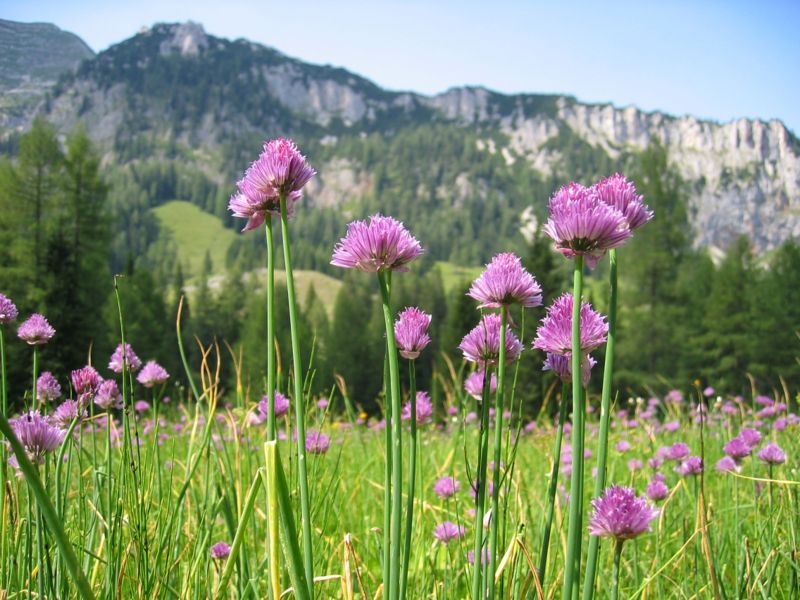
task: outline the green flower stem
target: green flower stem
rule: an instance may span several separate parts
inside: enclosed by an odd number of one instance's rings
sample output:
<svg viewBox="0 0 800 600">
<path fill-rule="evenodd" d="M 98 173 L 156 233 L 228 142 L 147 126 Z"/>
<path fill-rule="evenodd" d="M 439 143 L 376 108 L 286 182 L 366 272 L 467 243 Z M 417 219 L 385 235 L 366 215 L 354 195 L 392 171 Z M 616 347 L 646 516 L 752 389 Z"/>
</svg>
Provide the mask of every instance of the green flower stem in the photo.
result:
<svg viewBox="0 0 800 600">
<path fill-rule="evenodd" d="M 581 377 L 580 314 L 583 280 L 582 282 L 583 256 L 575 256 L 573 293 L 572 336 L 572 394 L 573 398 L 572 413 L 573 426 L 572 453 L 572 470 L 570 490 L 569 519 L 567 542 L 567 549 L 564 572 L 564 586 L 562 592 L 562 600 L 572 599 L 572 589 L 576 581 L 576 570 L 579 574 L 579 550 L 582 533 L 582 519 L 580 495 L 584 458 L 584 442 L 581 424 L 585 414 L 585 410 Z M 573 567 L 578 563 L 578 568 Z"/>
<path fill-rule="evenodd" d="M 34 344 L 33 349 L 33 357 L 32 380 L 32 391 L 31 406 L 30 410 L 35 410 L 37 401 L 37 389 L 38 367 L 38 346 Z"/>
<path fill-rule="evenodd" d="M 623 540 L 616 540 L 612 577 L 612 591 L 611 600 L 618 600 L 619 584 L 619 573 L 620 561 L 623 543 Z"/>
<path fill-rule="evenodd" d="M 267 296 L 267 386 L 268 405 L 267 426 L 267 441 L 276 440 L 275 405 L 275 379 L 276 375 L 275 338 L 275 305 L 274 274 L 275 266 L 272 216 L 268 213 L 266 217 L 266 223 L 265 230 L 267 250 L 267 280 L 266 284 Z"/>
<path fill-rule="evenodd" d="M 568 383 L 563 383 L 562 388 L 561 399 L 559 411 L 558 424 L 553 450 L 553 464 L 548 491 L 547 506 L 540 558 L 538 570 L 539 580 L 544 588 L 545 583 L 546 568 L 550 542 L 550 537 L 554 515 L 555 499 L 557 489 L 564 424 L 566 420 L 568 403 L 567 398 Z"/>
<path fill-rule="evenodd" d="M 264 444 L 266 471 L 266 488 L 268 503 L 268 540 L 270 587 L 273 599 L 278 600 L 281 594 L 279 555 L 279 504 L 278 500 L 276 464 L 277 442 L 273 439 Z"/>
<path fill-rule="evenodd" d="M 391 398 L 389 415 L 391 420 L 386 425 L 391 427 L 392 495 L 392 512 L 390 540 L 391 544 L 390 567 L 390 588 L 388 598 L 392 600 L 399 600 L 400 568 L 400 551 L 402 504 L 402 449 L 401 406 L 398 357 L 394 335 L 393 318 L 390 303 L 390 285 L 391 273 L 380 270 L 378 274 L 382 299 L 390 377 L 390 386 Z"/>
<path fill-rule="evenodd" d="M 497 545 L 498 532 L 500 519 L 499 498 L 501 479 L 503 428 L 504 392 L 506 350 L 507 308 L 501 305 L 501 318 L 497 374 L 497 386 L 495 398 L 494 453 L 493 484 L 490 525 L 489 556 L 487 561 L 488 567 L 488 598 L 494 598 Z"/>
<path fill-rule="evenodd" d="M 0 415 L 0 431 L 7 439 L 11 448 L 16 456 L 19 467 L 55 540 L 64 562 L 74 582 L 79 595 L 83 600 L 93 599 L 94 595 L 88 582 L 80 567 L 71 543 L 67 535 L 52 503 L 40 479 L 36 468 L 29 460 L 24 449 L 11 428 L 5 415 Z"/>
<path fill-rule="evenodd" d="M 313 597 L 313 558 L 311 516 L 308 488 L 307 465 L 305 443 L 306 439 L 305 424 L 305 402 L 303 388 L 302 368 L 300 352 L 295 288 L 294 284 L 286 202 L 286 197 L 284 193 L 280 194 L 281 227 L 288 301 L 294 377 L 293 376 L 297 439 L 298 475 L 299 481 L 305 577 Z"/>
<path fill-rule="evenodd" d="M 415 492 L 417 457 L 417 434 L 416 387 L 415 360 L 410 360 L 409 365 L 409 391 L 411 436 L 409 452 L 409 471 L 405 531 L 404 550 L 402 560 L 402 575 L 399 598 L 405 600 L 407 587 L 413 527 L 414 500 Z"/>
<path fill-rule="evenodd" d="M 294 589 L 294 597 L 300 600 L 308 600 L 312 597 L 311 582 L 306 581 L 304 571 L 301 564 L 301 555 L 298 543 L 298 537 L 291 509 L 291 502 L 279 452 L 276 445 L 276 485 L 281 523 L 283 532 L 284 548 L 284 553 L 287 563 L 290 580 Z"/>
<path fill-rule="evenodd" d="M 473 548 L 474 558 L 471 595 L 472 600 L 481 600 L 483 587 L 482 582 L 482 573 L 483 521 L 485 501 L 488 441 L 489 402 L 491 374 L 488 363 L 484 365 L 484 374 L 481 405 L 481 413 L 478 461 L 475 481 L 476 487 L 476 506 L 474 526 L 474 541 Z"/>
<path fill-rule="evenodd" d="M 390 383 L 388 349 L 384 357 L 384 434 L 385 451 L 384 472 L 384 499 L 383 532 L 382 564 L 383 590 L 384 597 L 388 597 L 390 577 L 389 567 L 391 558 L 391 489 L 392 470 L 391 451 L 391 429 L 389 424 L 390 398 Z"/>
<path fill-rule="evenodd" d="M 617 252 L 612 248 L 609 252 L 610 268 L 610 295 L 608 311 L 608 335 L 606 347 L 601 400 L 601 409 L 597 459 L 597 473 L 593 497 L 601 496 L 605 487 L 605 480 L 608 449 L 608 438 L 610 416 L 611 392 L 613 381 L 618 291 L 617 280 Z M 589 542 L 586 570 L 583 593 L 583 600 L 591 600 L 593 596 L 599 550 L 599 536 L 591 536 Z"/>
</svg>

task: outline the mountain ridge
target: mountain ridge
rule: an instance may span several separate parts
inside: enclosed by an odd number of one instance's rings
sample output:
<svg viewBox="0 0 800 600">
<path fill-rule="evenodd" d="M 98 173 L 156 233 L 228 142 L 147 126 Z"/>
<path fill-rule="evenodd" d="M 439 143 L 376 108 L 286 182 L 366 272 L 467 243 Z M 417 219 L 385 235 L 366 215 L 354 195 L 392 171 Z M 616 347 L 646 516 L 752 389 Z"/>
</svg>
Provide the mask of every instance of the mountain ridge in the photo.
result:
<svg viewBox="0 0 800 600">
<path fill-rule="evenodd" d="M 448 180 L 420 181 L 424 194 L 447 197 L 455 207 L 471 200 L 485 200 L 504 164 L 512 180 L 520 169 L 532 171 L 528 176 L 559 183 L 572 178 L 597 176 L 605 170 L 623 168 L 630 156 L 658 140 L 666 147 L 671 162 L 689 186 L 689 214 L 696 245 L 723 251 L 740 233 L 749 235 L 757 251 L 770 250 L 789 237 L 800 237 L 800 142 L 779 119 L 736 119 L 724 123 L 605 103 L 582 103 L 573 96 L 552 94 L 505 94 L 480 86 L 454 87 L 434 95 L 384 89 L 368 79 L 340 67 L 309 64 L 269 47 L 240 38 L 233 40 L 208 35 L 198 23 L 159 23 L 81 63 L 77 70 L 64 73 L 40 108 L 64 132 L 82 120 L 110 163 L 125 164 L 142 157 L 128 149 L 133 145 L 157 155 L 169 148 L 208 173 L 210 178 L 223 186 L 250 150 L 231 150 L 231 146 L 252 147 L 255 139 L 286 133 L 323 149 L 328 161 L 319 165 L 320 179 L 309 191 L 309 202 L 331 206 L 347 204 L 351 198 L 379 194 L 368 160 L 358 159 L 359 150 L 336 154 L 335 147 L 358 145 L 358 140 L 376 134 L 390 141 L 403 131 L 426 126 L 442 127 L 475 145 L 474 151 L 500 158 L 490 177 L 477 177 L 466 169 L 450 174 Z M 338 165 L 342 172 L 326 176 L 325 167 Z M 500 200 L 515 190 L 507 186 L 497 191 Z M 518 205 L 520 227 L 525 206 Z M 536 197 L 539 213 L 544 199 Z"/>
</svg>

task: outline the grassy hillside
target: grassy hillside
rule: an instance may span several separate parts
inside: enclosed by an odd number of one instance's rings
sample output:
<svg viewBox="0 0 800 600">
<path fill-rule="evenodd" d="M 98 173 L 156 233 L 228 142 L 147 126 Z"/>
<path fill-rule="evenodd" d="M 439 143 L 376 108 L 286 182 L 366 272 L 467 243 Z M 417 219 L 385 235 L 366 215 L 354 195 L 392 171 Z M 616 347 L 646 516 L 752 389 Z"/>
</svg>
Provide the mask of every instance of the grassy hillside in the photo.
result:
<svg viewBox="0 0 800 600">
<path fill-rule="evenodd" d="M 202 210 L 195 205 L 185 201 L 173 200 L 153 209 L 162 227 L 171 237 L 175 244 L 180 262 L 186 269 L 185 275 L 191 289 L 201 271 L 206 253 L 210 256 L 212 263 L 212 272 L 217 274 L 209 279 L 209 285 L 213 288 L 220 284 L 225 270 L 225 259 L 228 249 L 238 235 L 233 231 L 224 227 L 220 219 Z M 331 314 L 336 295 L 341 286 L 341 282 L 330 276 L 315 271 L 299 270 L 294 273 L 300 302 L 304 303 L 311 285 Z M 266 273 L 264 268 L 252 273 L 261 281 L 265 281 Z M 285 282 L 285 272 L 276 271 L 276 280 L 279 284 Z"/>
<path fill-rule="evenodd" d="M 225 271 L 225 259 L 228 249 L 236 237 L 236 232 L 224 227 L 220 219 L 202 210 L 195 205 L 186 201 L 174 200 L 153 209 L 163 229 L 169 233 L 176 246 L 179 261 L 187 269 L 186 278 L 191 280 L 201 272 L 205 255 L 209 253 L 212 263 L 212 272 L 221 273 Z"/>
<path fill-rule="evenodd" d="M 225 259 L 228 249 L 238 235 L 232 230 L 224 227 L 220 219 L 202 210 L 192 203 L 179 200 L 173 200 L 153 209 L 163 229 L 168 232 L 176 246 L 179 260 L 186 269 L 185 275 L 189 284 L 194 283 L 202 268 L 205 255 L 208 253 L 212 262 L 212 272 L 219 275 L 225 272 Z M 295 276 L 300 302 L 305 302 L 306 294 L 312 285 L 320 298 L 330 312 L 341 284 L 339 280 L 318 272 L 306 270 L 297 270 Z M 445 261 L 437 261 L 437 266 L 441 271 L 445 288 L 449 291 L 474 279 L 481 271 L 483 267 L 464 267 Z M 262 281 L 265 277 L 265 269 L 256 270 L 254 275 Z M 276 281 L 285 282 L 285 274 L 279 270 L 276 274 Z M 212 277 L 209 283 L 213 287 L 221 282 L 221 277 Z"/>
</svg>

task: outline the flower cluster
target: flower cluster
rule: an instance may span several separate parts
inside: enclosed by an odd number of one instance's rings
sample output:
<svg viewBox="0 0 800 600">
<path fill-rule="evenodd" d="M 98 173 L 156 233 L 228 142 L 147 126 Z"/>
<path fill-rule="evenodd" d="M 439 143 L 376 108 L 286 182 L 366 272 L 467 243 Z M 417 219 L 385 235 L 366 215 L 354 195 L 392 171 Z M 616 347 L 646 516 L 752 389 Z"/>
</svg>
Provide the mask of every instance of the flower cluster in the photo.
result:
<svg viewBox="0 0 800 600">
<path fill-rule="evenodd" d="M 421 352 L 431 341 L 427 331 L 432 319 L 431 315 L 426 313 L 415 307 L 408 307 L 400 313 L 394 327 L 394 334 L 400 355 L 409 360 L 415 360 Z"/>
<path fill-rule="evenodd" d="M 526 308 L 541 306 L 542 302 L 542 289 L 536 280 L 523 266 L 520 259 L 512 253 L 502 253 L 495 256 L 480 275 L 472 284 L 468 292 L 469 296 L 479 302 L 478 308 L 497 308 L 517 303 Z"/>
<path fill-rule="evenodd" d="M 377 214 L 370 217 L 368 221 L 354 221 L 348 225 L 346 235 L 335 245 L 331 265 L 368 272 L 377 272 L 382 270 L 407 271 L 407 264 L 422 254 L 423 250 L 420 244 L 398 220 Z"/>
<path fill-rule="evenodd" d="M 287 214 L 292 214 L 294 203 L 302 197 L 302 189 L 316 173 L 306 162 L 304 157 L 298 150 L 294 142 L 283 137 L 265 143 L 261 154 L 250 166 L 241 180 L 237 183 L 238 193 L 231 197 L 228 207 L 235 217 L 249 219 L 242 231 L 255 229 L 264 223 L 268 213 L 280 215 L 280 199 L 282 195 L 286 202 Z"/>
<path fill-rule="evenodd" d="M 659 511 L 650 505 L 645 497 L 637 497 L 633 489 L 628 487 L 612 486 L 606 490 L 602 496 L 591 501 L 593 512 L 590 517 L 589 524 L 589 531 L 591 535 L 612 537 L 619 541 L 632 539 L 650 530 L 650 523 L 658 516 Z"/>
<path fill-rule="evenodd" d="M 484 316 L 479 324 L 472 329 L 462 340 L 459 347 L 467 361 L 478 363 L 483 366 L 497 364 L 499 357 L 501 319 L 500 315 L 492 313 Z M 523 346 L 508 325 L 506 331 L 505 347 L 506 352 L 505 357 L 507 363 L 513 362 L 523 350 Z"/>
</svg>

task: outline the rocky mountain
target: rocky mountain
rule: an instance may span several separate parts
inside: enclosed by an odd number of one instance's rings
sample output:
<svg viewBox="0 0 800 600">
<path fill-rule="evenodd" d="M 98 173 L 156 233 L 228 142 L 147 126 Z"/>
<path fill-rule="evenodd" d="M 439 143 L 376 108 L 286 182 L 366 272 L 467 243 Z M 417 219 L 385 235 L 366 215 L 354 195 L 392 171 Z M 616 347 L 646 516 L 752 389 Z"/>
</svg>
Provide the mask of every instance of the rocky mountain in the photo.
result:
<svg viewBox="0 0 800 600">
<path fill-rule="evenodd" d="M 569 96 L 499 94 L 482 88 L 455 88 L 435 96 L 385 90 L 345 69 L 307 64 L 249 40 L 226 40 L 207 35 L 199 24 L 158 24 L 80 63 L 75 72 L 66 68 L 91 54 L 87 49 L 48 72 L 66 71 L 38 107 L 63 132 L 82 121 L 111 166 L 142 164 L 150 160 L 171 161 L 219 186 L 219 198 L 204 208 L 222 214 L 234 180 L 256 153 L 260 140 L 282 134 L 296 137 L 321 173 L 308 193 L 308 201 L 322 208 L 336 208 L 339 213 L 363 215 L 367 210 L 394 210 L 406 218 L 424 216 L 433 221 L 430 237 L 442 236 L 441 244 L 465 243 L 452 254 L 433 243 L 434 256 L 465 262 L 485 259 L 489 246 L 474 254 L 468 245 L 483 234 L 519 242 L 534 228 L 553 187 L 574 178 L 587 182 L 628 164 L 630 157 L 658 139 L 688 186 L 690 219 L 696 245 L 723 250 L 742 232 L 750 236 L 757 251 L 769 250 L 789 237 L 800 237 L 800 142 L 780 121 L 738 120 L 724 124 L 626 107 L 582 103 Z M 22 25 L 0 22 L 0 43 L 14 46 L 29 41 L 3 33 Z M 7 129 L 17 123 L 4 106 L 0 108 L 0 123 Z M 54 39 L 58 30 L 48 25 L 40 35 Z M 73 40 L 63 40 L 64 46 L 77 47 Z M 3 103 L 12 92 L 3 87 Z"/>
<path fill-rule="evenodd" d="M 82 61 L 93 57 L 94 53 L 79 37 L 48 23 L 21 23 L 0 19 L 0 128 L 14 128 L 24 126 L 31 113 L 60 76 L 75 69 Z"/>
</svg>

